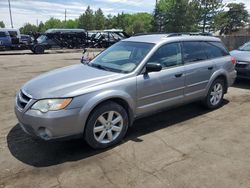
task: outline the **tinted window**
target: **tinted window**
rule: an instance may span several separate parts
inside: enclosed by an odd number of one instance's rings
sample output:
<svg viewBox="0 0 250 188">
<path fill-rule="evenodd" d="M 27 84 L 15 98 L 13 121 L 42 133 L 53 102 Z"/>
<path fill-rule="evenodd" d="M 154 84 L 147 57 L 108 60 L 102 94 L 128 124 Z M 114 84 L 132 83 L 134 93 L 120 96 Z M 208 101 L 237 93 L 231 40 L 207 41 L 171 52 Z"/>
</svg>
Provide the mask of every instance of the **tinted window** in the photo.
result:
<svg viewBox="0 0 250 188">
<path fill-rule="evenodd" d="M 226 56 L 230 54 L 228 52 L 225 48 L 220 42 L 202 42 L 202 47 L 205 51 L 209 59 L 220 57 Z"/>
<path fill-rule="evenodd" d="M 182 64 L 181 50 L 180 45 L 179 43 L 170 43 L 172 44 L 167 44 L 159 48 L 150 59 L 148 62 L 151 63 L 160 63 L 164 69 L 164 67 L 169 67 L 178 65 Z"/>
<path fill-rule="evenodd" d="M 13 31 L 8 31 L 11 37 L 17 37 L 17 32 Z"/>
<path fill-rule="evenodd" d="M 185 63 L 194 62 L 204 60 L 208 59 L 207 58 L 207 56 L 203 49 L 202 50 L 201 42 L 183 42 L 183 58 Z"/>
<path fill-rule="evenodd" d="M 0 32 L 0 37 L 6 37 L 6 36 L 5 32 Z"/>
</svg>

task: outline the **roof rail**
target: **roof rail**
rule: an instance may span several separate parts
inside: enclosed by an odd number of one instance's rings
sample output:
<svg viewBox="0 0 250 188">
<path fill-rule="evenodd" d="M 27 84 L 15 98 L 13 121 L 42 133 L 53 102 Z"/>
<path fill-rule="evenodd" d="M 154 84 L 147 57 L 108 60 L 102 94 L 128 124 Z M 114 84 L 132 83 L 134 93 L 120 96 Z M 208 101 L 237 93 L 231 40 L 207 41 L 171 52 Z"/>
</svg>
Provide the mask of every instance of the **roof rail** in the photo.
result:
<svg viewBox="0 0 250 188">
<path fill-rule="evenodd" d="M 150 35 L 155 35 L 160 34 L 158 35 L 163 34 L 167 34 L 169 33 L 161 32 L 150 32 L 148 33 L 138 33 L 133 35 L 133 36 L 137 36 Z"/>
<path fill-rule="evenodd" d="M 168 37 L 173 37 L 185 35 L 196 36 L 212 36 L 212 34 L 207 32 L 190 32 L 176 33 L 172 33 L 156 32 L 151 32 L 149 33 L 138 33 L 133 35 L 133 36 L 137 36 L 150 35 L 165 34 L 167 38 Z"/>
</svg>

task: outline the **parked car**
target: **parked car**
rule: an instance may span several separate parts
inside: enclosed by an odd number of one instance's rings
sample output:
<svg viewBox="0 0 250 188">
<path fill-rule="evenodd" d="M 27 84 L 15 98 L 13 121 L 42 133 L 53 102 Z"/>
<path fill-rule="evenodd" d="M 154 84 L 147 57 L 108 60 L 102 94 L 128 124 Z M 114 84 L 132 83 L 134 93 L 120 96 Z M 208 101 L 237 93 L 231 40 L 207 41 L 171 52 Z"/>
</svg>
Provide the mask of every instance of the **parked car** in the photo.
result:
<svg viewBox="0 0 250 188">
<path fill-rule="evenodd" d="M 235 64 L 235 59 L 231 57 L 229 53 L 218 38 L 205 36 L 196 36 L 168 34 L 161 35 L 151 35 L 131 37 L 115 44 L 98 55 L 90 63 L 70 66 L 46 73 L 31 80 L 24 85 L 17 94 L 15 112 L 20 125 L 25 132 L 45 140 L 78 136 L 84 137 L 88 144 L 94 148 L 105 148 L 116 144 L 122 140 L 126 133 L 129 126 L 132 126 L 135 119 L 151 114 L 166 108 L 195 101 L 202 101 L 210 110 L 221 106 L 224 94 L 228 92 L 228 87 L 232 85 L 236 77 Z"/>
<path fill-rule="evenodd" d="M 9 28 L 1 28 L 0 31 L 6 31 L 8 32 L 10 37 L 11 37 L 12 45 L 13 46 L 20 44 L 21 40 L 21 35 L 19 29 Z"/>
<path fill-rule="evenodd" d="M 21 34 L 21 43 L 25 44 L 26 45 L 30 45 L 32 42 L 32 37 L 29 35 Z"/>
<path fill-rule="evenodd" d="M 246 79 L 250 79 L 250 42 L 249 42 L 247 43 L 246 43 L 242 46 L 237 49 L 230 52 L 230 54 L 236 58 L 237 62 L 236 67 L 237 73 L 237 77 L 240 78 Z"/>
<path fill-rule="evenodd" d="M 45 32 L 46 33 L 41 34 L 37 39 L 36 36 L 33 45 L 32 43 L 31 50 L 32 52 L 38 54 L 43 54 L 46 49 L 55 49 L 70 48 L 68 49 L 77 48 L 84 48 L 87 38 L 87 34 L 84 29 L 50 29 Z"/>
<path fill-rule="evenodd" d="M 11 38 L 8 32 L 6 31 L 1 31 L 0 29 L 0 49 L 4 50 L 6 49 L 10 49 L 12 45 L 11 40 Z"/>
</svg>

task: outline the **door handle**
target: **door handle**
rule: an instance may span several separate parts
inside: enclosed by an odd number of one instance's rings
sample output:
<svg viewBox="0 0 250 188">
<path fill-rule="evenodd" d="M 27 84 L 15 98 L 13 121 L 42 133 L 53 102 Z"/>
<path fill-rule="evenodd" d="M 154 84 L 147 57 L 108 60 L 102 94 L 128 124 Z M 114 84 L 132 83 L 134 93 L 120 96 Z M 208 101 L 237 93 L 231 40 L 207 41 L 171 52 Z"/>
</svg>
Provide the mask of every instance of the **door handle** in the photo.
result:
<svg viewBox="0 0 250 188">
<path fill-rule="evenodd" d="M 177 78 L 182 76 L 184 74 L 182 73 L 178 73 L 180 74 L 175 74 L 176 79 Z"/>
<path fill-rule="evenodd" d="M 208 70 L 212 70 L 213 68 L 213 66 L 209 67 L 208 66 Z"/>
</svg>

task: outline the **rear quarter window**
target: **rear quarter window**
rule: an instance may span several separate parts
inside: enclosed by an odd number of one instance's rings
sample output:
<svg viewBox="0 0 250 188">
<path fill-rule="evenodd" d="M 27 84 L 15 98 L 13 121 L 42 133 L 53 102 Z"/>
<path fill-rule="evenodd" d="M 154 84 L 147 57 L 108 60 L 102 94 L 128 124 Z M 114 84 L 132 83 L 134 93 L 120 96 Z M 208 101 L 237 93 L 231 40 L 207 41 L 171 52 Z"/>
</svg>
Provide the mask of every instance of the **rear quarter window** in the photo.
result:
<svg viewBox="0 0 250 188">
<path fill-rule="evenodd" d="M 209 59 L 211 59 L 225 56 L 229 55 L 229 53 L 222 43 L 220 42 L 202 42 L 202 47 L 207 55 Z"/>
</svg>

